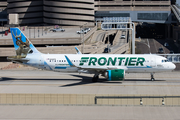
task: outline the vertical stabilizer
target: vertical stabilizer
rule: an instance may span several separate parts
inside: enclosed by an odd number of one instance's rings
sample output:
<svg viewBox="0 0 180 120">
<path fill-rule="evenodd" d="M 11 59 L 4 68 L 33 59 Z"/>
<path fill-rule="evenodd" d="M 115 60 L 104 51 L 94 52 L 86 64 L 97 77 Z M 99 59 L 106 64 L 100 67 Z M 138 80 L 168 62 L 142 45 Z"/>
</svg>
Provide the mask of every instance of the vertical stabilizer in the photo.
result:
<svg viewBox="0 0 180 120">
<path fill-rule="evenodd" d="M 19 28 L 10 28 L 11 33 L 14 45 L 16 52 L 17 58 L 22 58 L 26 57 L 27 54 L 38 53 L 40 53 L 33 45 L 29 40 L 23 33 Z"/>
</svg>

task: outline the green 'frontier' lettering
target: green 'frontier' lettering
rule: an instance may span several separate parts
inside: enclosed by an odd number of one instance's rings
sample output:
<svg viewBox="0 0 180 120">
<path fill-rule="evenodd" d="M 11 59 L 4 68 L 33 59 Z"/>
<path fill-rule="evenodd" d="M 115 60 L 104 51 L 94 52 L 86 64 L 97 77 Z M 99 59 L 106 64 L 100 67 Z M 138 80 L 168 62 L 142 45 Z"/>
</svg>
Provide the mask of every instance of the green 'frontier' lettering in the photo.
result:
<svg viewBox="0 0 180 120">
<path fill-rule="evenodd" d="M 125 66 L 127 66 L 127 65 L 129 58 L 130 57 L 127 57 L 125 62 Z"/>
<path fill-rule="evenodd" d="M 79 65 L 81 66 L 85 64 L 83 63 L 87 63 L 89 58 L 90 57 L 82 57 Z"/>
<path fill-rule="evenodd" d="M 114 58 L 114 62 L 113 59 L 110 57 L 109 57 L 107 65 L 109 65 L 111 61 L 112 66 L 113 65 L 115 65 L 117 57 Z"/>
<path fill-rule="evenodd" d="M 95 66 L 96 65 L 95 62 L 97 62 L 97 58 L 95 57 L 91 57 L 89 61 L 88 65 L 91 65 L 91 63 Z"/>
<path fill-rule="evenodd" d="M 143 65 L 144 60 L 145 62 L 145 58 L 143 58 L 139 57 L 137 60 L 136 66 L 138 66 L 140 64 L 142 67 Z"/>
<path fill-rule="evenodd" d="M 129 60 L 128 66 L 135 66 L 136 58 L 137 57 L 131 57 Z"/>
<path fill-rule="evenodd" d="M 112 66 L 110 65 L 115 66 L 115 65 L 122 66 L 120 65 L 129 66 L 143 66 L 144 62 L 145 62 L 145 58 L 141 57 L 112 57 L 114 58 L 110 57 L 106 58 L 107 57 L 99 57 L 101 58 L 93 57 L 82 57 L 80 62 L 79 65 L 79 66 L 83 66 L 85 63 L 89 65 L 87 66 L 97 66 L 95 65 L 100 66 Z"/>
<path fill-rule="evenodd" d="M 98 59 L 98 64 L 101 66 L 105 65 L 107 60 L 106 59 L 105 57 L 102 57 Z M 102 59 L 103 62 L 101 62 Z"/>
<path fill-rule="evenodd" d="M 122 64 L 122 60 L 126 58 L 124 57 L 118 57 L 119 61 L 119 65 L 121 65 Z"/>
</svg>

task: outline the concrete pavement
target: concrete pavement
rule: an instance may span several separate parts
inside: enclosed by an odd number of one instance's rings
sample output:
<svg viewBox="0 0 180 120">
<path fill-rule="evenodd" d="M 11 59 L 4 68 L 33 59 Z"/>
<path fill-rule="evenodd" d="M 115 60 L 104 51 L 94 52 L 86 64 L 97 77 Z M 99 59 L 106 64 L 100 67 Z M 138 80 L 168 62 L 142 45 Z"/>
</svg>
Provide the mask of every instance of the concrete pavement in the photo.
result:
<svg viewBox="0 0 180 120">
<path fill-rule="evenodd" d="M 157 95 L 162 94 L 175 95 L 179 94 L 180 96 L 180 76 L 179 72 L 156 73 L 154 76 L 156 80 L 154 82 L 150 81 L 150 74 L 145 73 L 141 74 L 135 73 L 126 74 L 125 79 L 125 81 L 106 81 L 105 78 L 100 76 L 100 80 L 96 83 L 92 83 L 91 80 L 93 75 L 86 74 L 70 73 L 63 73 L 47 71 L 37 70 L 18 70 L 2 70 L 4 71 L 0 71 L 0 93 L 44 93 L 67 94 L 144 94 Z"/>
<path fill-rule="evenodd" d="M 180 109 L 180 107 L 160 107 L 144 106 L 146 107 L 138 106 L 53 106 L 55 105 L 49 106 L 38 106 L 40 105 L 35 106 L 31 106 L 25 105 L 21 106 L 17 105 L 17 106 L 4 105 L 0 105 L 0 120 L 5 120 L 3 119 L 10 120 L 21 120 L 19 119 L 28 120 L 126 120 L 169 120 L 180 119 L 179 113 Z"/>
<path fill-rule="evenodd" d="M 133 100 L 98 100 L 96 105 L 91 103 L 94 99 L 94 95 L 97 96 L 107 95 L 111 96 L 134 95 L 134 96 L 141 95 L 180 95 L 180 75 L 178 71 L 174 72 L 160 73 L 155 74 L 156 81 L 149 81 L 150 75 L 148 74 L 126 74 L 126 81 L 121 81 L 113 82 L 105 81 L 104 78 L 100 77 L 100 81 L 96 83 L 92 83 L 91 80 L 92 75 L 85 74 L 63 73 L 45 71 L 34 69 L 29 70 L 19 69 L 21 68 L 14 70 L 1 70 L 0 73 L 0 120 L 17 120 L 21 119 L 26 120 L 45 120 L 43 119 L 49 120 L 53 119 L 54 120 L 85 120 L 113 120 L 125 119 L 144 120 L 154 120 L 169 119 L 167 120 L 176 119 L 180 119 L 179 113 L 180 109 L 179 105 L 172 105 L 180 103 L 180 99 L 174 99 L 170 98 L 165 100 L 165 105 L 162 105 L 162 99 L 142 99 L 144 105 L 140 105 L 140 101 L 135 99 Z M 57 100 L 61 103 L 57 105 Z M 84 102 L 81 104 L 77 102 Z M 89 101 L 89 105 L 87 101 Z"/>
</svg>

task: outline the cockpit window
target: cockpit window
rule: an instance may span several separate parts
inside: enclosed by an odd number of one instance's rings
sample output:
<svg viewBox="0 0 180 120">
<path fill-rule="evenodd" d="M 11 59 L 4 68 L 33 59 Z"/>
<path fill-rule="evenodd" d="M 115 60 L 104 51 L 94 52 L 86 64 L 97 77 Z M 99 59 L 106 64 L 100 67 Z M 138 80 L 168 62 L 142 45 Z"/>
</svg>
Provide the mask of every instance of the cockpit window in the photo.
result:
<svg viewBox="0 0 180 120">
<path fill-rule="evenodd" d="M 166 59 L 164 60 L 161 61 L 163 62 L 170 62 Z"/>
</svg>

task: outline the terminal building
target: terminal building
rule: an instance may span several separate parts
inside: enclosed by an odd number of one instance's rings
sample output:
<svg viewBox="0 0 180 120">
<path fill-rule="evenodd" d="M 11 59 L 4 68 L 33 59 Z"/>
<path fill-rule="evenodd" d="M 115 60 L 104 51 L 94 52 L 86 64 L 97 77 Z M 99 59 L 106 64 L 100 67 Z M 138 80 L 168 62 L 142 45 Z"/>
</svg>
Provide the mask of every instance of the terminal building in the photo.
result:
<svg viewBox="0 0 180 120">
<path fill-rule="evenodd" d="M 169 0 L 147 0 L 149 1 L 143 0 L 58 0 L 5 0 L 1 0 L 0 5 L 1 11 L 3 15 L 0 19 L 4 19 L 3 21 L 6 23 L 8 19 L 8 14 L 18 14 L 19 18 L 19 25 L 44 24 L 52 24 L 71 25 L 69 26 L 76 25 L 82 25 L 87 23 L 90 24 L 94 24 L 94 21 L 100 21 L 104 17 L 131 17 L 131 21 L 142 22 L 167 23 L 175 22 L 171 13 L 171 4 L 174 4 Z"/>
<path fill-rule="evenodd" d="M 156 31 L 163 31 L 166 38 L 171 38 L 178 35 L 174 35 L 169 31 L 173 31 L 173 26 L 178 26 L 178 21 L 176 17 L 172 11 L 172 5 L 179 4 L 177 0 L 0 0 L 0 19 L 1 25 L 7 24 L 11 21 L 12 17 L 9 16 L 12 14 L 18 14 L 14 17 L 17 17 L 18 25 L 22 26 L 39 25 L 52 25 L 73 26 L 77 26 L 86 25 L 93 26 L 97 23 L 101 23 L 103 21 L 103 17 L 130 17 L 133 22 L 139 23 L 144 25 L 147 23 L 159 24 L 161 29 Z M 144 35 L 139 35 L 142 36 Z M 161 36 L 163 35 L 158 35 Z"/>
</svg>

